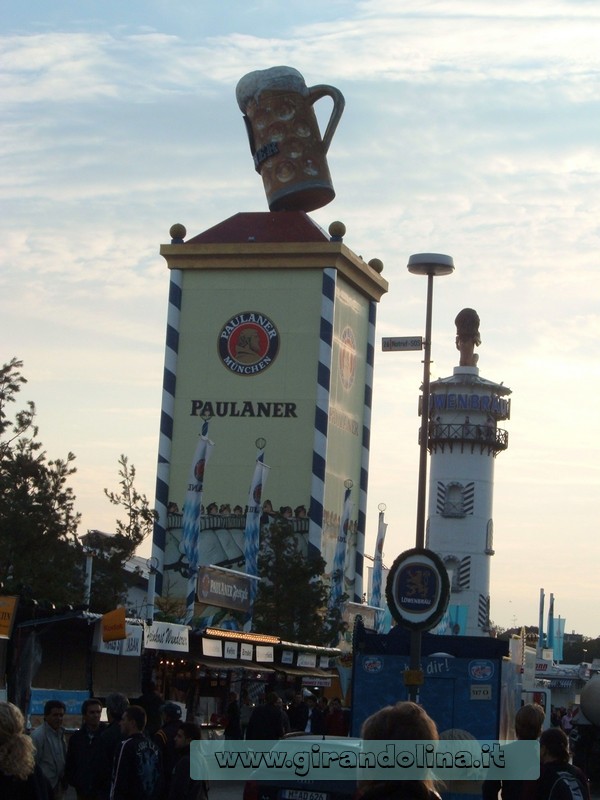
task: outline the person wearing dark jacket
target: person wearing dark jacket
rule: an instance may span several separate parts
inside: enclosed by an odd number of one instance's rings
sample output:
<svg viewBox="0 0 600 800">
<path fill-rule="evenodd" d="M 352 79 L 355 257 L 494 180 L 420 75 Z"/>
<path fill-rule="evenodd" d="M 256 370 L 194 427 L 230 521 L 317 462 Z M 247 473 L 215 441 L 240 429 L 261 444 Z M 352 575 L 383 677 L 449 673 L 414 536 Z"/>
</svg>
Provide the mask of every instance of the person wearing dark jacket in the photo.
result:
<svg viewBox="0 0 600 800">
<path fill-rule="evenodd" d="M 265 699 L 265 704 L 255 707 L 250 718 L 247 730 L 246 738 L 249 740 L 276 740 L 280 738 L 290 729 L 287 715 L 283 710 L 281 706 L 281 700 L 275 692 L 269 692 Z"/>
<path fill-rule="evenodd" d="M 78 800 L 98 800 L 100 788 L 100 772 L 102 768 L 100 744 L 100 736 L 105 726 L 100 720 L 102 709 L 102 704 L 100 700 L 95 698 L 88 698 L 83 702 L 81 710 L 82 716 L 82 727 L 70 736 L 67 749 L 65 772 L 66 781 L 75 788 Z"/>
<path fill-rule="evenodd" d="M 162 767 L 158 747 L 144 735 L 146 720 L 145 710 L 139 706 L 133 705 L 128 707 L 124 713 L 120 724 L 124 739 L 115 757 L 110 796 L 111 800 L 156 800 L 160 797 L 163 787 Z"/>
<path fill-rule="evenodd" d="M 168 796 L 170 778 L 177 759 L 175 739 L 180 725 L 181 711 L 181 707 L 175 703 L 167 702 L 161 708 L 162 719 L 163 723 L 159 729 L 152 738 L 154 742 L 158 747 L 160 752 L 164 777 L 164 797 Z"/>
<path fill-rule="evenodd" d="M 311 695 L 306 698 L 306 703 L 308 710 L 306 724 L 304 728 L 305 732 L 320 735 L 325 732 L 325 718 L 322 710 L 318 705 L 315 696 Z"/>
<path fill-rule="evenodd" d="M 229 701 L 226 710 L 226 725 L 224 731 L 224 735 L 225 739 L 233 739 L 237 740 L 242 739 L 240 708 L 237 692 L 229 692 Z"/>
<path fill-rule="evenodd" d="M 301 693 L 296 693 L 293 698 L 292 701 L 287 710 L 291 731 L 304 731 L 305 729 L 308 717 L 308 708 Z"/>
<path fill-rule="evenodd" d="M 168 800 L 208 800 L 208 785 L 206 781 L 192 779 L 190 772 L 190 755 L 191 741 L 201 740 L 201 731 L 194 723 L 184 722 L 179 724 L 179 726 L 175 739 L 176 750 L 178 758 L 171 776 Z"/>
<path fill-rule="evenodd" d="M 128 698 L 123 694 L 116 691 L 107 695 L 106 700 L 106 705 L 108 724 L 101 732 L 98 743 L 99 747 L 99 772 L 98 789 L 99 800 L 109 800 L 110 793 L 112 769 L 115 755 L 123 739 L 120 724 L 123 714 L 129 704 Z"/>
<path fill-rule="evenodd" d="M 515 715 L 515 732 L 518 740 L 529 741 L 536 741 L 540 736 L 545 716 L 545 712 L 541 706 L 535 703 L 529 703 L 522 706 Z M 526 788 L 524 781 L 516 780 L 495 780 L 487 779 L 482 786 L 482 800 L 498 800 L 499 792 L 502 800 L 520 800 Z"/>
<path fill-rule="evenodd" d="M 156 685 L 153 681 L 148 681 L 143 684 L 143 693 L 134 703 L 140 706 L 146 711 L 147 724 L 145 729 L 148 736 L 153 736 L 161 726 L 161 709 L 164 702 L 157 690 Z"/>
<path fill-rule="evenodd" d="M 549 728 L 540 735 L 540 776 L 533 786 L 533 791 L 529 791 L 532 785 L 528 783 L 526 797 L 536 800 L 590 800 L 590 792 L 588 780 L 584 773 L 578 768 L 569 763 L 570 759 L 568 739 L 564 731 L 560 728 Z"/>
</svg>

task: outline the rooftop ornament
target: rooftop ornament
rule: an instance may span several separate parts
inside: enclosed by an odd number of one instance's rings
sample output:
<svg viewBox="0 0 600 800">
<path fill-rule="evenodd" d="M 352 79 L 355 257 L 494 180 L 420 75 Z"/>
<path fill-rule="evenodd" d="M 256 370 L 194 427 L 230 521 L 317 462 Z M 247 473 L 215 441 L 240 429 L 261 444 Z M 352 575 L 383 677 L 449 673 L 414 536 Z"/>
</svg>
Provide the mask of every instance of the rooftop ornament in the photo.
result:
<svg viewBox="0 0 600 800">
<path fill-rule="evenodd" d="M 296 69 L 286 66 L 279 66 L 252 72 L 241 78 L 236 87 L 236 99 L 244 117 L 251 151 L 256 171 L 261 175 L 270 211 L 310 211 L 328 204 L 335 196 L 326 158 L 331 141 L 344 109 L 344 98 L 339 89 L 326 85 L 307 86 L 303 77 Z M 316 101 L 327 96 L 333 100 L 333 109 L 322 139 L 313 105 Z"/>
<path fill-rule="evenodd" d="M 470 308 L 466 308 L 461 310 L 455 319 L 455 324 L 457 329 L 456 342 L 456 347 L 460 354 L 459 366 L 477 367 L 478 355 L 474 353 L 474 347 L 481 345 L 481 339 L 479 331 L 480 319 L 476 311 Z"/>
</svg>

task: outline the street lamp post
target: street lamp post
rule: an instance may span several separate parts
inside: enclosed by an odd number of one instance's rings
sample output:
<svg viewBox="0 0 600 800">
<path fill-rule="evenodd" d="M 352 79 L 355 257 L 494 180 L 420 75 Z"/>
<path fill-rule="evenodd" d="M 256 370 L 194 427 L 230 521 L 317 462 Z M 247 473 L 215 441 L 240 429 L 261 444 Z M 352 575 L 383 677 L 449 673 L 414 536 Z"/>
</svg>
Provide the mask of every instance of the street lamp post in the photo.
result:
<svg viewBox="0 0 600 800">
<path fill-rule="evenodd" d="M 433 294 L 433 277 L 451 274 L 454 270 L 453 258 L 447 255 L 431 253 L 422 253 L 410 256 L 407 267 L 410 273 L 427 276 L 427 291 L 423 370 L 421 418 L 420 452 L 417 495 L 416 548 L 424 548 L 425 540 L 427 470 L 429 423 L 430 377 Z M 414 676 L 420 672 L 421 650 L 421 630 L 411 630 L 409 673 Z M 420 682 L 416 681 L 408 685 L 410 700 L 417 702 Z"/>
</svg>

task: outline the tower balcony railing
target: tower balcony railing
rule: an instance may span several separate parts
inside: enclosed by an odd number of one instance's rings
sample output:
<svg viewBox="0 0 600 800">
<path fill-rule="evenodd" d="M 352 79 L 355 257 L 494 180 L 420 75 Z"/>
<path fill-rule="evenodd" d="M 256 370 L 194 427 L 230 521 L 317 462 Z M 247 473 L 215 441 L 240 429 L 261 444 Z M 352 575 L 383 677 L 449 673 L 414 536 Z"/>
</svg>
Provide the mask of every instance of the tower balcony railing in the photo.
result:
<svg viewBox="0 0 600 800">
<path fill-rule="evenodd" d="M 472 423 L 440 423 L 432 420 L 429 424 L 429 433 L 428 448 L 431 453 L 439 451 L 444 452 L 447 448 L 450 452 L 459 447 L 461 452 L 467 450 L 495 455 L 499 452 L 508 449 L 508 431 L 498 428 L 493 425 Z M 421 441 L 422 428 L 419 428 L 419 445 Z"/>
</svg>

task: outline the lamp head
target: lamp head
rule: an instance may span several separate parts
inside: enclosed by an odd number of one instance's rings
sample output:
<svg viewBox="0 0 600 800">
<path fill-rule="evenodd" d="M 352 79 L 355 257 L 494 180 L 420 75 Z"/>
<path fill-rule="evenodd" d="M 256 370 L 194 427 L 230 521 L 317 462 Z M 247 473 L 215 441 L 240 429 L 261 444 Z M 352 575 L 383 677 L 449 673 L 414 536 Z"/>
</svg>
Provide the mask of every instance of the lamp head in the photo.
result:
<svg viewBox="0 0 600 800">
<path fill-rule="evenodd" d="M 432 253 L 422 253 L 410 255 L 407 267 L 411 274 L 441 276 L 451 274 L 454 270 L 454 265 L 452 257 L 447 255 Z"/>
</svg>

